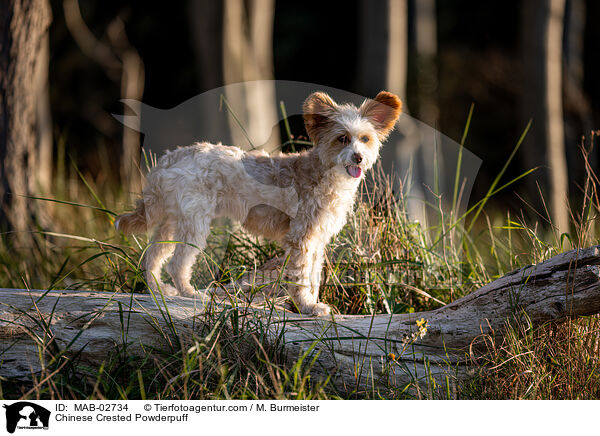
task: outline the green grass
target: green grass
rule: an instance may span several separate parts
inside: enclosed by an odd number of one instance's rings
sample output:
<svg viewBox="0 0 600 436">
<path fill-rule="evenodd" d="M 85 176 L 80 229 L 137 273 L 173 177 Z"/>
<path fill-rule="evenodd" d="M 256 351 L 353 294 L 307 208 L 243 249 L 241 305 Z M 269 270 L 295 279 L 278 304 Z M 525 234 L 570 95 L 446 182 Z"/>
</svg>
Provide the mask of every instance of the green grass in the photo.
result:
<svg viewBox="0 0 600 436">
<path fill-rule="evenodd" d="M 449 213 L 439 205 L 426 205 L 439 219 L 434 226 L 409 220 L 403 198 L 391 195 L 390 183 L 379 169 L 372 173 L 377 188 L 357 206 L 347 225 L 329 246 L 320 297 L 338 312 L 346 314 L 403 313 L 435 309 L 459 298 L 515 268 L 549 258 L 562 251 L 595 244 L 600 234 L 596 218 L 600 208 L 597 190 L 599 182 L 588 161 L 588 151 L 582 150 L 588 174 L 577 209 L 572 209 L 572 232 L 559 236 L 547 217 L 541 216 L 539 222 L 525 220 L 524 214 L 490 210 L 488 200 L 528 173 L 506 182 L 502 177 L 523 138 L 519 139 L 503 170 L 490 187 L 486 196 L 461 215 L 454 206 Z M 169 353 L 150 350 L 144 359 L 129 356 L 126 349 L 117 350 L 101 367 L 87 367 L 75 357 L 65 360 L 60 354 L 31 381 L 0 380 L 0 398 L 221 399 L 415 398 L 410 386 L 390 391 L 338 392 L 325 380 L 315 380 L 310 373 L 314 358 L 309 352 L 293 367 L 286 366 L 282 347 L 278 344 L 266 345 L 264 321 L 242 315 L 233 307 L 220 312 L 208 312 L 195 336 L 178 341 Z M 147 292 L 139 262 L 148 241 L 143 237 L 125 237 L 112 230 L 114 215 L 133 205 L 133 199 L 102 177 L 113 172 L 106 166 L 95 180 L 73 167 L 59 171 L 51 199 L 35 200 L 47 206 L 46 213 L 52 227 L 38 226 L 28 247 L 13 247 L 5 236 L 0 242 L 0 284 L 4 287 L 50 289 L 84 289 L 115 292 Z M 526 322 L 511 326 L 502 339 L 480 338 L 488 351 L 471 363 L 482 370 L 452 393 L 443 386 L 435 390 L 417 390 L 417 398 L 467 398 L 490 399 L 525 398 L 547 399 L 598 398 L 600 392 L 598 315 L 557 325 L 534 327 Z M 199 262 L 193 279 L 199 287 L 239 277 L 243 266 L 252 267 L 282 253 L 279 247 L 231 227 L 216 227 L 207 250 L 207 262 Z M 457 176 L 453 202 L 456 206 Z"/>
</svg>

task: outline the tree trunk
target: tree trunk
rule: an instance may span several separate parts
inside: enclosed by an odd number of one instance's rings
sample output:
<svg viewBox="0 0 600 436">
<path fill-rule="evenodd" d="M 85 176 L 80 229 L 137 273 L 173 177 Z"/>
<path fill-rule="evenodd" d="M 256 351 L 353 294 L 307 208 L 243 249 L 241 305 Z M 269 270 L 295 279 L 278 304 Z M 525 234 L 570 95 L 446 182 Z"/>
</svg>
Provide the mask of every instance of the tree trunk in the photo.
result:
<svg viewBox="0 0 600 436">
<path fill-rule="evenodd" d="M 358 88 L 363 95 L 371 97 L 383 89 L 396 94 L 405 102 L 406 98 L 407 67 L 408 61 L 407 0 L 388 0 L 384 2 L 374 2 L 366 0 L 361 0 L 359 14 L 361 18 L 359 56 Z"/>
<path fill-rule="evenodd" d="M 36 110 L 37 154 L 38 158 L 36 164 L 37 171 L 35 191 L 46 197 L 49 193 L 52 182 L 53 156 L 53 129 L 51 113 L 48 77 L 49 61 L 50 52 L 49 43 L 49 36 L 47 32 L 42 39 L 38 62 L 37 61 L 35 78 L 33 83 L 36 89 Z"/>
<path fill-rule="evenodd" d="M 550 217 L 556 230 L 562 233 L 569 231 L 569 218 L 567 206 L 568 183 L 564 139 L 564 129 L 562 87 L 562 46 L 565 0 L 533 0 L 523 3 L 522 42 L 524 73 L 523 106 L 524 118 L 533 118 L 531 135 L 524 147 L 525 162 L 528 169 L 539 166 L 540 170 L 541 192 L 545 200 L 550 202 Z M 530 196 L 541 207 L 536 177 L 530 179 Z"/>
<path fill-rule="evenodd" d="M 420 120 L 435 128 L 438 128 L 439 110 L 437 103 L 437 90 L 438 86 L 437 69 L 437 20 L 435 0 L 419 0 L 414 2 L 415 12 L 415 44 L 417 73 L 418 113 Z"/>
<path fill-rule="evenodd" d="M 568 172 L 572 180 L 582 181 L 586 176 L 585 162 L 581 158 L 581 151 L 579 147 L 582 142 L 582 138 L 586 137 L 593 129 L 592 110 L 590 101 L 584 90 L 584 45 L 586 21 L 586 7 L 585 0 L 567 0 L 565 10 L 564 42 L 563 46 L 564 56 L 563 85 L 565 128 L 565 148 Z M 573 182 L 569 187 L 571 195 L 579 195 L 579 188 Z M 593 148 L 590 152 L 590 161 L 597 161 L 598 151 Z M 589 144 L 585 144 L 589 150 Z"/>
<path fill-rule="evenodd" d="M 197 79 L 201 92 L 206 92 L 224 86 L 223 61 L 223 11 L 224 7 L 223 2 L 216 2 L 212 0 L 189 0 L 188 9 L 188 23 L 191 33 L 191 41 L 194 52 Z M 219 116 L 212 115 L 209 117 L 211 122 L 204 125 L 205 132 L 205 138 L 217 138 L 221 141 L 225 141 L 223 137 L 228 130 L 227 120 Z M 213 105 L 213 100 L 204 98 L 195 100 L 199 106 L 198 111 L 203 114 L 217 114 L 219 110 L 218 105 Z"/>
<path fill-rule="evenodd" d="M 408 0 L 388 0 L 388 35 L 387 54 L 386 83 L 386 90 L 387 90 L 399 96 L 406 102 L 407 78 L 408 50 Z"/>
<path fill-rule="evenodd" d="M 559 233 L 569 233 L 569 215 L 567 207 L 568 189 L 568 183 L 565 142 L 563 107 L 562 88 L 562 47 L 565 0 L 550 0 L 550 13 L 546 41 L 547 59 L 546 76 L 547 114 L 548 161 L 551 172 L 551 197 L 552 217 Z"/>
<path fill-rule="evenodd" d="M 51 11 L 47 0 L 5 0 L 0 7 L 0 225 L 1 231 L 12 231 L 16 242 L 20 245 L 26 245 L 29 240 L 34 206 L 32 202 L 23 196 L 35 194 L 38 157 L 37 138 L 37 118 L 36 113 L 39 93 L 35 86 L 36 72 L 44 68 L 39 62 L 47 62 L 47 57 L 41 56 L 47 40 L 47 33 L 51 20 Z"/>
<path fill-rule="evenodd" d="M 137 51 L 129 41 L 125 29 L 125 24 L 120 16 L 115 17 L 109 24 L 106 30 L 108 38 L 108 44 L 102 39 L 97 39 L 84 21 L 79 5 L 79 0 L 63 0 L 63 7 L 65 22 L 73 38 L 81 50 L 100 65 L 110 79 L 120 84 L 122 100 L 141 101 L 143 95 L 145 80 L 145 71 L 143 62 Z M 137 194 L 141 190 L 140 151 L 140 134 L 124 125 L 120 173 L 121 180 L 127 192 Z"/>
<path fill-rule="evenodd" d="M 332 377 L 332 384 L 343 390 L 367 389 L 375 385 L 385 387 L 402 387 L 410 382 L 419 381 L 425 383 L 433 378 L 444 387 L 446 379 L 452 384 L 469 376 L 469 352 L 478 353 L 477 348 L 470 348 L 474 340 L 482 335 L 501 336 L 508 322 L 528 314 L 534 326 L 549 322 L 560 322 L 572 317 L 590 315 L 600 312 L 600 245 L 590 248 L 563 253 L 541 263 L 516 270 L 465 297 L 434 311 L 399 315 L 354 316 L 340 315 L 315 319 L 277 309 L 266 309 L 259 304 L 236 307 L 247 317 L 261 318 L 269 342 L 283 345 L 290 365 L 313 345 L 316 361 L 311 370 L 316 378 Z M 61 352 L 80 358 L 85 365 L 100 365 L 118 345 L 128 344 L 129 354 L 142 355 L 151 347 L 166 351 L 178 340 L 183 340 L 197 330 L 199 324 L 209 322 L 203 317 L 204 303 L 200 298 L 165 297 L 167 306 L 148 295 L 71 291 L 35 291 L 4 289 L 0 293 L 3 304 L 0 308 L 0 352 L 1 358 L 0 377 L 29 378 L 42 367 L 39 356 L 49 357 L 52 353 Z M 216 304 L 225 310 L 234 310 L 224 302 Z M 42 317 L 48 327 L 42 328 Z"/>
<path fill-rule="evenodd" d="M 125 30 L 125 23 L 117 17 L 110 25 L 107 32 L 112 45 L 117 50 L 122 64 L 120 82 L 122 99 L 127 100 L 141 101 L 143 96 L 145 81 L 145 71 L 144 64 L 136 49 L 129 42 Z M 123 126 L 123 134 L 121 172 L 121 179 L 128 192 L 136 195 L 142 190 L 141 152 L 141 144 L 139 131 Z"/>
<path fill-rule="evenodd" d="M 226 0 L 224 4 L 223 35 L 223 71 L 226 84 L 243 83 L 242 87 L 227 87 L 225 91 L 230 111 L 230 127 L 234 145 L 246 149 L 256 147 L 272 152 L 280 146 L 279 132 L 276 127 L 278 123 L 278 113 L 274 83 L 267 81 L 273 79 L 272 39 L 274 12 L 274 0 Z"/>
<path fill-rule="evenodd" d="M 188 21 L 191 33 L 191 39 L 195 55 L 197 75 L 200 88 L 204 92 L 223 86 L 223 50 L 222 46 L 223 18 L 223 6 L 222 2 L 216 2 L 209 0 L 189 0 L 188 9 L 189 7 Z"/>
<path fill-rule="evenodd" d="M 359 92 L 366 96 L 374 96 L 387 85 L 387 68 L 389 64 L 390 32 L 390 25 L 393 19 L 391 8 L 391 3 L 398 0 L 381 1 L 375 2 L 364 0 L 360 0 L 358 13 L 360 20 L 360 24 L 357 30 L 360 31 L 359 44 L 358 48 L 359 52 L 358 72 L 357 76 Z M 397 94 L 400 98 L 404 99 L 404 94 Z M 384 88 L 392 92 L 397 92 L 391 89 Z M 406 58 L 401 60 L 406 64 Z"/>
<path fill-rule="evenodd" d="M 391 0 L 376 2 L 362 0 L 359 4 L 359 14 L 361 21 L 360 32 L 358 88 L 363 95 L 371 97 L 383 89 L 399 95 L 403 102 L 403 114 L 410 114 L 410 109 L 407 105 L 407 71 L 409 63 L 408 50 L 408 0 Z M 426 222 L 422 207 L 425 201 L 423 187 L 425 178 L 421 177 L 421 162 L 418 157 L 422 155 L 421 146 L 422 131 L 410 116 L 404 115 L 397 121 L 396 130 L 400 139 L 396 143 L 393 136 L 382 149 L 380 162 L 385 173 L 395 175 L 391 178 L 393 182 L 389 194 L 396 193 L 410 186 L 410 191 L 404 192 L 410 217 L 422 223 Z M 400 182 L 408 172 L 411 176 L 410 180 L 405 180 L 405 187 L 401 186 Z M 412 169 L 408 168 L 412 163 Z"/>
</svg>

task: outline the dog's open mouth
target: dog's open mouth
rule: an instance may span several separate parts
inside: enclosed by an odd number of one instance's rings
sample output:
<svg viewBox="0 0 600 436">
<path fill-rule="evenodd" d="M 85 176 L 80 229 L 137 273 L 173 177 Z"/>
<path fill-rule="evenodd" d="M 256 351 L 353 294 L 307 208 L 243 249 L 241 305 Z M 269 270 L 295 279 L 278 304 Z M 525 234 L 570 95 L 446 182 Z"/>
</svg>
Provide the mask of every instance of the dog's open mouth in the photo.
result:
<svg viewBox="0 0 600 436">
<path fill-rule="evenodd" d="M 348 165 L 347 167 L 346 165 L 346 170 L 349 175 L 354 178 L 358 178 L 361 176 L 362 168 L 356 165 Z"/>
</svg>

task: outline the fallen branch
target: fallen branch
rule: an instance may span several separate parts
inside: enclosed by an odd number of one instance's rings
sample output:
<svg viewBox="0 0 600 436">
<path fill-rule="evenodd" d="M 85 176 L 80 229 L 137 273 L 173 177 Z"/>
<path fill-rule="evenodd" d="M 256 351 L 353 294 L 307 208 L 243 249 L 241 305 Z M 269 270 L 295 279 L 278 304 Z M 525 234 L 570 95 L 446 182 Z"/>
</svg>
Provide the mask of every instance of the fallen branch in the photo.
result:
<svg viewBox="0 0 600 436">
<path fill-rule="evenodd" d="M 343 390 L 364 389 L 375 385 L 401 387 L 416 380 L 456 381 L 469 375 L 467 353 L 474 339 L 482 335 L 500 336 L 509 321 L 527 314 L 534 326 L 549 322 L 561 322 L 571 317 L 590 315 L 600 312 L 600 246 L 560 254 L 544 262 L 514 271 L 462 298 L 437 310 L 411 314 L 364 316 L 337 315 L 329 318 L 309 318 L 272 306 L 259 308 L 245 304 L 217 303 L 218 310 L 237 308 L 264 320 L 268 342 L 278 341 L 285 349 L 288 360 L 292 362 L 312 346 L 318 356 L 311 370 L 316 378 L 332 376 L 332 384 Z M 179 340 L 198 331 L 199 326 L 207 322 L 206 313 L 207 307 L 200 298 L 168 297 L 156 299 L 149 295 L 76 291 L 44 291 L 1 289 L 0 294 L 0 377 L 30 378 L 48 362 L 39 356 L 76 356 L 87 364 L 98 365 L 107 359 L 117 346 L 127 346 L 127 353 L 143 356 L 150 347 L 163 350 L 180 347 Z"/>
</svg>

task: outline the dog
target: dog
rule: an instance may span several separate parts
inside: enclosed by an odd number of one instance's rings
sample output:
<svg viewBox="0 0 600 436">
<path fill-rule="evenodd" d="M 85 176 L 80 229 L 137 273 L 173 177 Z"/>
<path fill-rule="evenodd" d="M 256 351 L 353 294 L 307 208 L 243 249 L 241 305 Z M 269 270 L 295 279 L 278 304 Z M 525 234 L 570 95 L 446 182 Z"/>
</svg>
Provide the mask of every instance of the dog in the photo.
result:
<svg viewBox="0 0 600 436">
<path fill-rule="evenodd" d="M 287 292 L 302 313 L 317 316 L 330 314 L 330 306 L 317 301 L 326 244 L 341 230 L 353 208 L 358 187 L 365 174 L 376 162 L 382 144 L 388 137 L 402 111 L 402 102 L 396 95 L 382 90 L 374 99 L 366 99 L 359 107 L 349 104 L 337 104 L 327 93 L 313 92 L 303 103 L 303 117 L 306 130 L 315 147 L 299 153 L 269 155 L 260 151 L 245 152 L 238 147 L 207 143 L 198 143 L 167 152 L 149 172 L 146 185 L 134 211 L 118 216 L 115 222 L 116 229 L 126 234 L 155 231 L 144 257 L 146 280 L 152 291 L 160 290 L 166 295 L 193 296 L 196 292 L 190 283 L 192 267 L 198 254 L 205 246 L 212 218 L 226 216 L 240 221 L 248 232 L 279 242 L 285 251 L 287 262 L 285 277 L 290 283 Z M 168 262 L 167 271 L 173 279 L 174 287 L 163 283 L 160 277 L 163 262 L 173 252 L 172 259 Z M 178 241 L 172 243 L 157 241 Z"/>
</svg>

